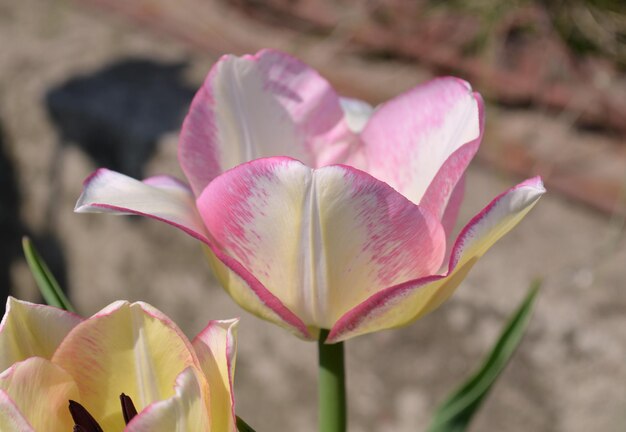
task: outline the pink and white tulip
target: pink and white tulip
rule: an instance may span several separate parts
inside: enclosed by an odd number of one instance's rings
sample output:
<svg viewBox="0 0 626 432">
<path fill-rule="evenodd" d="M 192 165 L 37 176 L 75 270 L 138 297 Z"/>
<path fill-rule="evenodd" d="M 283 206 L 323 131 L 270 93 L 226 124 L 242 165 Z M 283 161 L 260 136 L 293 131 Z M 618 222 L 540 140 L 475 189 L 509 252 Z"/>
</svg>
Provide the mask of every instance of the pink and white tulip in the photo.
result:
<svg viewBox="0 0 626 432">
<path fill-rule="evenodd" d="M 454 78 L 437 79 L 417 87 L 374 109 L 361 101 L 342 99 L 316 71 L 286 54 L 266 49 L 253 56 L 225 56 L 214 66 L 194 100 L 184 124 L 179 145 L 179 161 L 191 186 L 162 175 L 141 182 L 102 168 L 87 179 L 75 209 L 79 212 L 108 212 L 148 216 L 174 225 L 204 243 L 210 263 L 222 285 L 242 307 L 307 339 L 317 339 L 320 329 L 330 329 L 327 342 L 332 343 L 370 332 L 406 325 L 439 306 L 450 296 L 477 260 L 525 216 L 545 191 L 539 178 L 529 179 L 498 196 L 466 225 L 454 242 L 448 242 L 463 196 L 463 175 L 482 138 L 484 120 L 482 100 L 465 81 Z"/>
<path fill-rule="evenodd" d="M 8 432 L 50 431 L 57 432 L 98 430 L 92 422 L 84 423 L 85 417 L 92 417 L 104 431 L 144 432 L 199 431 L 236 432 L 232 383 L 235 365 L 237 320 L 212 321 L 193 341 L 189 341 L 177 326 L 161 312 L 144 303 L 115 302 L 88 319 L 52 307 L 28 303 L 9 298 L 6 313 L 0 325 L 0 392 L 0 430 Z M 119 403 L 122 393 L 126 403 Z"/>
</svg>

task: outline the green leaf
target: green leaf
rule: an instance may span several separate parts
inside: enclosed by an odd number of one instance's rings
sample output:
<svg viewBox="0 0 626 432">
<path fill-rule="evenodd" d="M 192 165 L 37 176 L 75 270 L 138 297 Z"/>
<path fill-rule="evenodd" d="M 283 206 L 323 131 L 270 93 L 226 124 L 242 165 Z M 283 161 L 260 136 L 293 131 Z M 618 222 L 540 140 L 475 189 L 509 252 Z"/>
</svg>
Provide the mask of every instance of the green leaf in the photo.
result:
<svg viewBox="0 0 626 432">
<path fill-rule="evenodd" d="M 28 265 L 40 291 L 46 302 L 49 305 L 64 309 L 68 311 L 75 312 L 75 310 L 45 263 L 35 249 L 28 237 L 23 237 L 22 242 L 24 252 Z"/>
<path fill-rule="evenodd" d="M 238 416 L 236 416 L 236 421 L 237 421 L 236 425 L 239 432 L 255 432 L 255 430 L 251 427 L 243 420 Z"/>
<path fill-rule="evenodd" d="M 531 316 L 533 304 L 540 286 L 540 281 L 534 281 L 526 297 L 515 313 L 510 319 L 493 348 L 478 371 L 448 398 L 437 410 L 428 432 L 461 432 L 466 430 L 473 416 L 480 407 L 486 396 L 512 356 L 521 340 Z"/>
</svg>

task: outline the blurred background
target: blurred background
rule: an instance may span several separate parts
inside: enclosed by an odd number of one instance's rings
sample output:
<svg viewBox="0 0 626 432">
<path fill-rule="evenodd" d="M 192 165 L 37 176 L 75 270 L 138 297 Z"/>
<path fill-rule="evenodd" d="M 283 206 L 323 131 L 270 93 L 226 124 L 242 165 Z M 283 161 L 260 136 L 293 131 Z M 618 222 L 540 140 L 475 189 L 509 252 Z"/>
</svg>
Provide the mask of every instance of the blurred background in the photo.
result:
<svg viewBox="0 0 626 432">
<path fill-rule="evenodd" d="M 190 101 L 212 64 L 223 53 L 242 54 L 270 46 L 292 52 L 321 71 L 343 94 L 378 103 L 436 75 L 453 74 L 469 80 L 487 99 L 487 128 L 482 147 L 468 174 L 467 192 L 459 223 L 464 223 L 496 195 L 525 177 L 542 174 L 550 191 L 521 225 L 495 246 L 474 269 L 452 300 L 434 313 L 407 328 L 360 337 L 347 343 L 350 431 L 424 431 L 437 404 L 475 368 L 535 277 L 544 277 L 544 286 L 526 338 L 473 425 L 473 431 L 626 431 L 626 277 L 626 3 L 617 0 L 529 1 L 479 0 L 470 4 L 463 1 L 331 0 L 132 0 L 0 0 L 0 291 L 28 300 L 41 301 L 21 253 L 20 236 L 29 234 L 83 316 L 92 314 L 115 299 L 146 300 L 174 318 L 191 337 L 210 319 L 242 317 L 236 379 L 237 411 L 259 431 L 316 431 L 316 347 L 242 312 L 215 283 L 197 242 L 173 228 L 145 219 L 72 213 L 84 177 L 101 165 L 138 177 L 164 173 L 183 177 L 176 160 L 177 133 Z"/>
</svg>

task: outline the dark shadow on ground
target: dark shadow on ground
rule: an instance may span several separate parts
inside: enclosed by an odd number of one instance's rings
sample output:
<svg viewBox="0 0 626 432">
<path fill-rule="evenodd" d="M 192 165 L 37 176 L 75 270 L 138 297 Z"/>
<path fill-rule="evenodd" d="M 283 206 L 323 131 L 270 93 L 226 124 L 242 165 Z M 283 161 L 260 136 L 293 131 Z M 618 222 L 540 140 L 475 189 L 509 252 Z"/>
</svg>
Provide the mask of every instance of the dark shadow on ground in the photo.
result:
<svg viewBox="0 0 626 432">
<path fill-rule="evenodd" d="M 143 167 L 155 151 L 156 142 L 163 133 L 179 129 L 195 90 L 184 83 L 182 73 L 186 65 L 182 63 L 162 63 L 145 59 L 126 59 L 89 75 L 75 77 L 48 92 L 45 99 L 46 107 L 63 143 L 71 143 L 79 146 L 91 157 L 95 165 L 109 168 L 137 178 L 143 178 Z"/>
<path fill-rule="evenodd" d="M 45 97 L 45 107 L 59 135 L 60 142 L 50 162 L 49 193 L 44 227 L 35 233 L 24 226 L 19 217 L 20 200 L 17 176 L 9 157 L 3 151 L 0 155 L 0 226 L 2 234 L 0 248 L 0 293 L 2 304 L 0 311 L 4 309 L 4 300 L 10 293 L 10 265 L 16 259 L 22 259 L 21 237 L 27 234 L 65 291 L 70 291 L 67 282 L 66 264 L 62 243 L 55 235 L 58 200 L 54 198 L 62 194 L 60 179 L 63 168 L 63 147 L 69 144 L 76 145 L 88 155 L 97 167 L 106 167 L 137 178 L 144 178 L 144 166 L 153 154 L 159 138 L 165 133 L 179 129 L 195 90 L 185 83 L 182 73 L 187 64 L 181 63 L 161 63 L 146 59 L 125 59 L 91 74 L 73 77 L 64 83 L 49 90 Z"/>
<path fill-rule="evenodd" d="M 10 294 L 11 278 L 10 272 L 11 264 L 19 255 L 20 247 L 20 240 L 23 230 L 19 215 L 19 204 L 20 200 L 13 165 L 7 154 L 5 139 L 2 129 L 2 125 L 0 125 L 0 312 L 4 312 L 6 298 Z"/>
</svg>

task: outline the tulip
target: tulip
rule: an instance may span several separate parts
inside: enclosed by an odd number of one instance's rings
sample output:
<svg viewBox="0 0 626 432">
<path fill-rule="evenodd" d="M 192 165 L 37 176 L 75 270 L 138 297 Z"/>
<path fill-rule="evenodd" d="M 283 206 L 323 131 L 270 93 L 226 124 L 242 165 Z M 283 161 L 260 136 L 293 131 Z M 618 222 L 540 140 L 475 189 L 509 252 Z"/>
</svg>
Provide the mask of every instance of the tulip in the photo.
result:
<svg viewBox="0 0 626 432">
<path fill-rule="evenodd" d="M 289 55 L 273 50 L 263 50 L 253 56 L 224 56 L 212 69 L 194 99 L 182 128 L 179 147 L 179 162 L 196 197 L 200 196 L 209 182 L 226 170 L 258 158 L 273 156 L 290 156 L 314 168 L 335 164 L 347 164 L 360 169 L 387 183 L 410 200 L 427 208 L 440 219 L 448 232 L 453 228 L 463 195 L 462 175 L 479 146 L 484 129 L 483 101 L 467 82 L 453 77 L 439 78 L 418 86 L 375 109 L 363 101 L 339 97 L 330 84 L 313 69 Z"/>
<path fill-rule="evenodd" d="M 166 176 L 151 177 L 142 182 L 102 168 L 86 179 L 83 192 L 76 205 L 76 211 L 144 215 L 173 225 L 204 243 L 208 259 L 221 285 L 245 310 L 290 330 L 303 339 L 316 340 L 322 333 L 326 343 L 339 342 L 361 334 L 407 325 L 441 305 L 453 292 L 479 258 L 525 216 L 545 191 L 539 177 L 527 180 L 496 197 L 463 228 L 455 241 L 448 241 L 463 195 L 463 174 L 480 143 L 484 121 L 482 100 L 465 81 L 454 78 L 440 78 L 419 86 L 374 109 L 363 102 L 339 98 L 330 85 L 316 72 L 291 56 L 265 49 L 254 56 L 225 56 L 213 68 L 195 98 L 183 125 L 179 146 L 179 161 L 190 185 Z"/>
<path fill-rule="evenodd" d="M 53 307 L 33 304 L 9 298 L 5 315 L 0 326 L 0 404 L 0 430 L 8 432 L 51 431 L 65 432 L 120 431 L 134 432 L 211 431 L 236 431 L 232 390 L 232 379 L 235 365 L 237 320 L 213 321 L 191 342 L 169 318 L 148 304 L 118 301 L 87 319 Z"/>
</svg>

